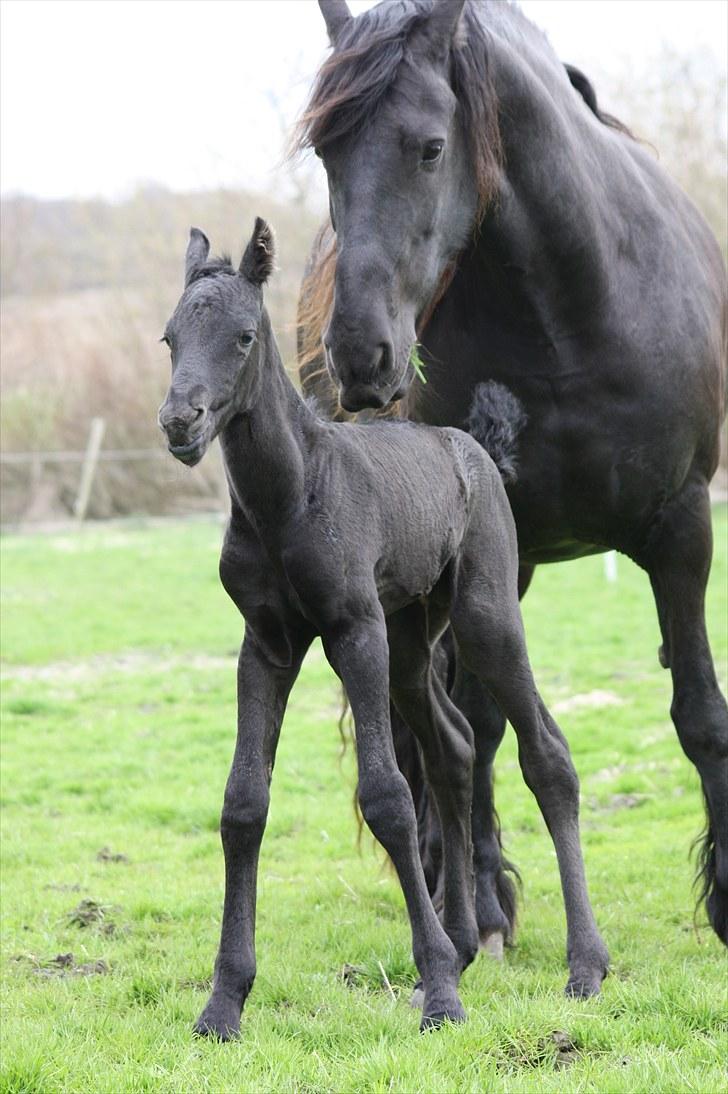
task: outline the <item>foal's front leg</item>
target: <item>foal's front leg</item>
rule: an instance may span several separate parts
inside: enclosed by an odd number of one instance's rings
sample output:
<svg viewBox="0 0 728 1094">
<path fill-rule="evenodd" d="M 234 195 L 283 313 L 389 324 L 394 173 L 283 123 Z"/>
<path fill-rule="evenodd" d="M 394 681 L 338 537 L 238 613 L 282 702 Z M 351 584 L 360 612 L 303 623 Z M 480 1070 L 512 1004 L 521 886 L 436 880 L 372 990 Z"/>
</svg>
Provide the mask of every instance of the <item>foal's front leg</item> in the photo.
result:
<svg viewBox="0 0 728 1094">
<path fill-rule="evenodd" d="M 215 964 L 212 995 L 194 1027 L 196 1033 L 228 1040 L 238 1033 L 242 1008 L 252 986 L 256 970 L 254 941 L 257 869 L 259 850 L 267 818 L 270 781 L 280 729 L 287 700 L 310 640 L 300 644 L 291 657 L 291 664 L 283 668 L 272 664 L 266 657 L 249 628 L 241 649 L 238 666 L 238 731 L 233 761 L 226 787 L 221 822 L 221 832 L 225 861 L 225 895 L 220 946 Z"/>
<path fill-rule="evenodd" d="M 418 849 L 416 816 L 409 788 L 396 763 L 389 714 L 389 659 L 386 628 L 381 609 L 376 601 L 365 619 L 340 625 L 324 634 L 325 649 L 348 694 L 355 722 L 359 779 L 358 794 L 363 815 L 374 836 L 385 848 L 396 868 L 406 900 L 412 931 L 413 955 L 424 986 L 424 1002 L 421 1029 L 433 1028 L 446 1020 L 462 1021 L 465 1015 L 457 990 L 461 964 L 455 948 L 440 924 L 429 896 Z"/>
</svg>

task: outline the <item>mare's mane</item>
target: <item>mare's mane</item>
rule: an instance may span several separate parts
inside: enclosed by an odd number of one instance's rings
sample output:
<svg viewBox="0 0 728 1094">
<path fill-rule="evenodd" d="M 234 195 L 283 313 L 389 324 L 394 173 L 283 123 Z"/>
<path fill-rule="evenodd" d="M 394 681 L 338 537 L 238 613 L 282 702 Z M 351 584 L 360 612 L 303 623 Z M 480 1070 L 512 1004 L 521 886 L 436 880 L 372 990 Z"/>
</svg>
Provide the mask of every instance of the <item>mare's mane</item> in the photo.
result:
<svg viewBox="0 0 728 1094">
<path fill-rule="evenodd" d="M 291 150 L 322 149 L 328 143 L 363 129 L 375 115 L 386 93 L 394 83 L 411 36 L 426 23 L 431 9 L 429 2 L 414 1 L 383 4 L 349 21 L 343 29 L 335 50 L 320 69 L 307 106 L 294 132 Z M 475 169 L 479 198 L 479 215 L 483 213 L 497 186 L 501 157 L 497 99 L 492 80 L 487 35 L 471 4 L 466 4 L 461 21 L 464 33 L 458 35 L 451 52 L 451 85 L 459 103 Z"/>
<path fill-rule="evenodd" d="M 410 38 L 424 25 L 431 11 L 431 0 L 389 0 L 349 21 L 342 29 L 334 50 L 318 72 L 308 104 L 293 133 L 291 155 L 309 149 L 320 150 L 333 141 L 361 131 L 372 120 L 396 78 Z M 450 82 L 460 106 L 475 173 L 478 192 L 477 226 L 497 192 L 503 157 L 498 117 L 499 106 L 493 79 L 489 32 L 479 14 L 488 4 L 466 0 L 450 56 Z M 321 335 L 332 307 L 337 239 L 329 227 L 320 233 L 315 244 L 316 253 L 304 279 L 299 306 L 299 367 L 306 390 L 326 379 L 326 371 L 318 366 L 321 350 Z M 551 54 L 555 66 L 561 66 L 544 33 L 527 19 L 515 3 L 500 3 L 489 6 L 499 30 L 507 30 L 509 37 L 522 37 Z M 566 65 L 566 73 L 575 92 L 601 123 L 631 136 L 625 125 L 599 109 L 592 84 L 577 68 Z M 434 296 L 417 325 L 422 330 L 450 285 L 455 268 L 452 263 L 444 272 Z M 396 407 L 388 407 L 385 413 L 396 413 Z M 339 409 L 337 416 L 348 417 Z"/>
</svg>

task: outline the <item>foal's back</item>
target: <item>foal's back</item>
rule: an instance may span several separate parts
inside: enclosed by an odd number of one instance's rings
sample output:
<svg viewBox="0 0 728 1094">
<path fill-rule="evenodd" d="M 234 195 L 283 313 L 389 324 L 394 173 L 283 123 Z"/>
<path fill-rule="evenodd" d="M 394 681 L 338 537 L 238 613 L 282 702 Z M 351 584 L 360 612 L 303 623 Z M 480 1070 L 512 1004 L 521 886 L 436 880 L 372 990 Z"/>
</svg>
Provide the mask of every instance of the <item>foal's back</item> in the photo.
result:
<svg viewBox="0 0 728 1094">
<path fill-rule="evenodd" d="M 483 448 L 468 435 L 458 429 L 430 427 L 410 422 L 375 422 L 365 426 L 327 424 L 327 457 L 315 462 L 310 486 L 315 493 L 317 482 L 324 487 L 319 496 L 321 509 L 332 520 L 332 528 L 341 539 L 347 570 L 359 566 L 373 570 L 378 595 L 386 614 L 431 591 L 445 568 L 462 550 L 473 521 L 482 529 L 484 516 L 490 512 L 492 522 L 501 529 L 501 544 L 516 557 L 515 529 L 499 472 Z"/>
</svg>

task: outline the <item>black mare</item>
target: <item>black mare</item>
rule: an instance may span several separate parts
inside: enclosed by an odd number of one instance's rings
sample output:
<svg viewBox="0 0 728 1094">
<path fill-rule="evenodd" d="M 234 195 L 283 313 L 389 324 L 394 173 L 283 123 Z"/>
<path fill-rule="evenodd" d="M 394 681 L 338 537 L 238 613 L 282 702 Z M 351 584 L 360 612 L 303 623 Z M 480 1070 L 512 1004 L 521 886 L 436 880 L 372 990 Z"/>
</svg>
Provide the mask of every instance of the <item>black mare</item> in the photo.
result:
<svg viewBox="0 0 728 1094">
<path fill-rule="evenodd" d="M 221 818 L 226 876 L 222 932 L 211 997 L 196 1026 L 197 1031 L 226 1039 L 238 1032 L 241 1010 L 255 977 L 254 935 L 257 861 L 266 820 L 276 746 L 287 699 L 313 637 L 320 634 L 327 657 L 346 688 L 355 719 L 360 803 L 365 819 L 392 859 L 401 881 L 412 929 L 413 951 L 424 988 L 422 1029 L 465 1017 L 457 992 L 459 977 L 478 951 L 469 814 L 474 750 L 471 729 L 452 704 L 432 667 L 432 651 L 449 620 L 465 665 L 494 694 L 515 727 L 523 776 L 536 796 L 556 847 L 566 908 L 571 994 L 597 993 L 609 960 L 589 905 L 578 834 L 578 784 L 564 738 L 538 696 L 526 653 L 517 590 L 518 565 L 514 522 L 497 467 L 474 438 L 457 430 L 402 422 L 353 427 L 320 420 L 298 394 L 285 373 L 263 301 L 263 286 L 273 265 L 273 240 L 267 224 L 258 219 L 238 271 L 225 260 L 210 260 L 207 238 L 193 228 L 187 252 L 185 289 L 164 333 L 172 356 L 172 381 L 158 417 L 174 457 L 191 466 L 199 462 L 214 436 L 220 436 L 232 503 L 220 564 L 221 581 L 246 619 L 238 667 L 238 735 Z M 418 851 L 416 816 L 407 783 L 397 768 L 389 718 L 390 698 L 417 736 L 442 822 L 444 873 L 442 926 L 430 899 Z"/>
<path fill-rule="evenodd" d="M 400 414 L 430 424 L 464 425 L 476 384 L 494 379 L 514 391 L 528 414 L 518 447 L 519 473 L 508 492 L 518 531 L 522 590 L 537 565 L 617 548 L 646 570 L 653 588 L 662 638 L 660 661 L 673 673 L 672 717 L 683 749 L 700 774 L 708 816 L 699 860 L 708 916 L 719 938 L 728 941 L 728 709 L 718 687 L 705 626 L 704 595 L 713 551 L 708 485 L 718 462 L 720 425 L 725 413 L 726 277 L 719 247 L 698 211 L 643 146 L 598 108 L 591 84 L 575 69 L 565 70 L 541 32 L 512 4 L 471 0 L 395 0 L 352 18 L 344 0 L 319 0 L 333 49 L 318 76 L 294 146 L 315 148 L 327 171 L 333 244 L 324 231 L 315 246 L 301 299 L 304 388 L 347 411 L 378 410 L 401 398 Z M 504 871 L 492 796 L 492 762 L 504 730 L 504 715 L 466 671 L 460 671 L 453 698 L 472 723 L 477 751 L 473 819 L 479 926 L 484 940 L 507 936 L 513 921 L 513 894 Z M 418 336 L 429 382 L 412 384 L 411 346 Z M 421 768 L 398 727 L 398 754 L 407 753 L 422 786 Z M 432 810 L 420 803 L 427 834 L 438 829 Z M 425 848 L 427 863 L 437 863 L 437 847 Z"/>
</svg>

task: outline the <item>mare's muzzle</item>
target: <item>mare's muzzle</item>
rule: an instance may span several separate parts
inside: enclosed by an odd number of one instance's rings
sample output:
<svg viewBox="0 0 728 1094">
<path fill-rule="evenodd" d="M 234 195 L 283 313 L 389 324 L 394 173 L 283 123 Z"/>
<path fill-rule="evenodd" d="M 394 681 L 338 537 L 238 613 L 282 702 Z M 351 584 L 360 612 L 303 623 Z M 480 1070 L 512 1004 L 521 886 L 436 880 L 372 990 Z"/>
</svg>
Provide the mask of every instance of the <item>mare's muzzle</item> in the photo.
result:
<svg viewBox="0 0 728 1094">
<path fill-rule="evenodd" d="M 382 326 L 363 328 L 354 328 L 348 324 L 337 323 L 334 315 L 325 336 L 326 361 L 330 375 L 338 387 L 340 404 L 344 410 L 354 412 L 367 408 L 380 409 L 390 402 L 399 388 L 402 380 L 396 366 L 394 346 L 388 331 Z"/>
</svg>

